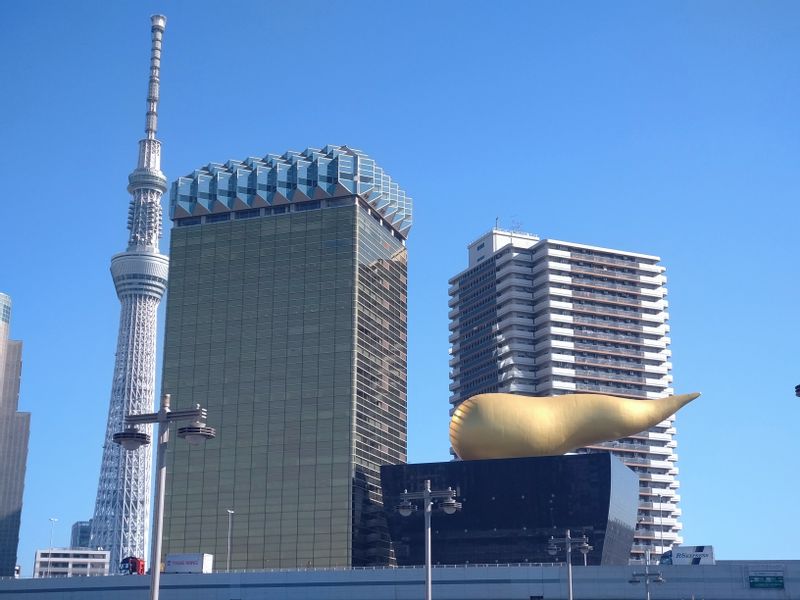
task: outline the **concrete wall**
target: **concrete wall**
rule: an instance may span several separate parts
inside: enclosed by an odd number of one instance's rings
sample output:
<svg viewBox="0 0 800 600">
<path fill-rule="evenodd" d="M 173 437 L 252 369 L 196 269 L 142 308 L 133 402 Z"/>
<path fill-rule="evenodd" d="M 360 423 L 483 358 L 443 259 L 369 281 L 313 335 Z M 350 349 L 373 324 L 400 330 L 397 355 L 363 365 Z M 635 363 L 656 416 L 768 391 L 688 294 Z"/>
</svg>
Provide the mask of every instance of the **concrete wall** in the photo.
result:
<svg viewBox="0 0 800 600">
<path fill-rule="evenodd" d="M 284 600 L 419 600 L 423 595 L 423 568 L 270 571 L 203 575 L 166 575 L 162 577 L 161 598 L 165 600 L 258 600 L 275 597 Z M 800 561 L 725 561 L 713 566 L 660 566 L 666 583 L 652 585 L 652 600 L 741 600 L 800 599 Z M 566 568 L 553 566 L 460 566 L 434 568 L 433 596 L 438 600 L 528 600 L 539 597 L 550 600 L 566 598 Z M 92 578 L 0 580 L 0 600 L 105 600 L 140 600 L 146 597 L 149 581 L 147 576 L 112 576 Z M 631 573 L 642 567 L 574 567 L 574 595 L 576 599 L 611 600 L 643 599 L 645 595 L 644 584 L 628 584 Z M 785 589 L 750 589 L 749 575 L 764 572 L 782 572 Z"/>
</svg>

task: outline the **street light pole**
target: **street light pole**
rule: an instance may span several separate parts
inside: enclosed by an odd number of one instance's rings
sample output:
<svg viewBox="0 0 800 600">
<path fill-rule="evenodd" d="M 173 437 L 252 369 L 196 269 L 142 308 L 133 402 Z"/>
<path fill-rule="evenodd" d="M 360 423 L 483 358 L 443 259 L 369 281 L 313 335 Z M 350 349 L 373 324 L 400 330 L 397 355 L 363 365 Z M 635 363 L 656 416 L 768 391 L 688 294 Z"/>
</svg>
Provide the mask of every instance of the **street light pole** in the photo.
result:
<svg viewBox="0 0 800 600">
<path fill-rule="evenodd" d="M 548 552 L 551 556 L 555 556 L 558 550 L 556 543 L 564 543 L 566 552 L 568 589 L 568 600 L 573 600 L 573 585 L 572 562 L 571 556 L 573 543 L 577 544 L 577 548 L 584 554 L 584 563 L 586 566 L 588 551 L 593 548 L 588 544 L 588 539 L 585 535 L 575 538 L 571 536 L 570 529 L 566 529 L 564 538 L 556 538 L 551 536 L 548 546 Z"/>
<path fill-rule="evenodd" d="M 162 398 L 160 409 L 157 413 L 131 414 L 125 416 L 126 430 L 113 435 L 113 441 L 123 446 L 126 451 L 135 451 L 143 445 L 150 443 L 150 436 L 136 428 L 140 425 L 158 423 L 157 469 L 156 478 L 156 496 L 151 555 L 151 575 L 150 600 L 158 600 L 159 596 L 163 524 L 163 515 L 166 473 L 166 452 L 169 439 L 169 426 L 172 421 L 191 420 L 192 424 L 178 429 L 178 436 L 187 440 L 192 446 L 216 437 L 214 428 L 206 426 L 207 410 L 197 405 L 191 409 L 170 411 L 170 394 L 165 394 Z"/>
<path fill-rule="evenodd" d="M 166 416 L 169 411 L 170 398 L 167 394 L 163 400 L 158 415 L 158 434 L 157 457 L 156 486 L 155 492 L 156 498 L 154 521 L 154 529 L 150 560 L 151 566 L 151 591 L 150 596 L 152 600 L 157 600 L 159 594 L 160 584 L 161 560 L 163 525 L 163 514 L 165 491 L 166 469 L 166 450 L 169 439 L 169 425 Z"/>
<path fill-rule="evenodd" d="M 422 500 L 424 513 L 425 567 L 425 600 L 432 600 L 432 565 L 431 542 L 431 517 L 433 509 L 434 500 L 441 500 L 440 506 L 444 513 L 451 515 L 461 508 L 461 503 L 455 501 L 456 492 L 449 487 L 445 490 L 431 490 L 430 479 L 425 479 L 422 492 L 409 492 L 405 490 L 401 496 L 401 504 L 396 508 L 403 517 L 408 517 L 418 508 L 411 504 L 411 500 Z"/>
<path fill-rule="evenodd" d="M 52 517 L 49 518 L 50 524 L 50 535 L 48 556 L 47 577 L 49 578 L 51 574 L 51 568 L 53 549 L 53 536 L 55 523 L 58 521 L 58 518 Z"/>
<path fill-rule="evenodd" d="M 664 526 L 663 519 L 663 498 L 660 492 L 658 495 L 659 505 L 659 564 L 664 552 L 663 539 L 663 530 Z"/>
<path fill-rule="evenodd" d="M 633 572 L 629 583 L 634 584 L 639 583 L 642 579 L 645 584 L 645 596 L 646 600 L 651 600 L 650 587 L 651 580 L 655 583 L 663 583 L 665 580 L 660 572 L 651 573 L 649 569 L 649 550 L 646 550 L 646 557 L 644 571 L 642 572 Z"/>
<path fill-rule="evenodd" d="M 228 525 L 227 548 L 226 572 L 230 572 L 231 545 L 232 525 L 232 518 L 234 514 L 234 510 L 230 509 L 226 509 L 228 514 Z"/>
</svg>

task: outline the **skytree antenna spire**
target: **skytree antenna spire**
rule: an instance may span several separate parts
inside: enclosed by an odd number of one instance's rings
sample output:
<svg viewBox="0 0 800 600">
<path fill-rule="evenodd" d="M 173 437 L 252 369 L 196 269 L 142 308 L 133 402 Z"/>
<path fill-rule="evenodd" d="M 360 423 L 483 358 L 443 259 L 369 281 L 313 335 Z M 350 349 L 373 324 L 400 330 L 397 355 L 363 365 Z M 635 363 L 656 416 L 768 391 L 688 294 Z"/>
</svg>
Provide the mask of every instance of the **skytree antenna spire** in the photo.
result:
<svg viewBox="0 0 800 600">
<path fill-rule="evenodd" d="M 157 310 L 167 284 L 168 258 L 160 253 L 158 245 L 162 230 L 161 198 L 166 189 L 166 179 L 160 169 L 161 143 L 156 139 L 161 50 L 166 18 L 156 14 L 151 19 L 152 41 L 145 130 L 145 138 L 139 141 L 137 168 L 129 176 L 128 190 L 131 195 L 128 218 L 129 236 L 127 250 L 112 257 L 111 271 L 121 308 L 116 355 L 107 425 L 92 530 L 92 546 L 109 550 L 112 566 L 129 556 L 142 557 L 146 555 L 149 523 L 152 452 L 149 444 L 134 452 L 127 452 L 112 441 L 113 434 L 123 430 L 125 414 L 154 412 L 156 355 Z"/>
</svg>

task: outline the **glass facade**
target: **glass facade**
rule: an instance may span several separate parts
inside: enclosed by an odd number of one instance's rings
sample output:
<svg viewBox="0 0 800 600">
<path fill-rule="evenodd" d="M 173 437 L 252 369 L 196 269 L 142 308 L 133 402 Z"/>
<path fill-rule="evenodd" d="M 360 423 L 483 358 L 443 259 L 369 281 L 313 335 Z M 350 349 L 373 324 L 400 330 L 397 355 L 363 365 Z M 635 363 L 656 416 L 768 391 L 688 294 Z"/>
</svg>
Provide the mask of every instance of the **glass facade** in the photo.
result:
<svg viewBox="0 0 800 600">
<path fill-rule="evenodd" d="M 225 564 L 229 509 L 233 510 L 231 569 L 322 567 L 386 563 L 390 546 L 381 504 L 379 466 L 406 461 L 406 251 L 403 237 L 371 205 L 355 195 L 320 200 L 312 208 L 301 203 L 263 209 L 239 218 L 236 210 L 228 220 L 178 219 L 172 233 L 163 372 L 163 393 L 171 393 L 175 409 L 200 404 L 208 409 L 209 424 L 217 428 L 217 438 L 196 449 L 180 442 L 169 445 L 163 553 L 202 552 L 214 554 L 218 565 Z"/>
<path fill-rule="evenodd" d="M 18 412 L 18 405 L 22 360 L 22 342 L 9 339 L 11 308 L 11 298 L 0 292 L 0 577 L 10 577 L 14 575 L 17 562 L 17 554 L 30 426 L 30 412 Z"/>
<path fill-rule="evenodd" d="M 403 518 L 396 510 L 404 490 L 415 491 L 423 489 L 424 480 L 430 479 L 434 491 L 453 487 L 463 508 L 451 516 L 437 511 L 432 515 L 432 559 L 434 564 L 535 563 L 565 562 L 563 548 L 555 557 L 546 552 L 550 536 L 563 537 L 566 529 L 570 529 L 573 536 L 586 535 L 592 548 L 586 557 L 589 565 L 627 565 L 636 524 L 638 488 L 636 475 L 610 454 L 593 454 L 493 460 L 458 461 L 381 467 L 381 472 L 386 514 L 389 524 L 397 563 L 401 565 L 424 565 L 424 531 L 422 510 Z M 583 564 L 583 556 L 574 550 L 573 564 Z"/>
</svg>

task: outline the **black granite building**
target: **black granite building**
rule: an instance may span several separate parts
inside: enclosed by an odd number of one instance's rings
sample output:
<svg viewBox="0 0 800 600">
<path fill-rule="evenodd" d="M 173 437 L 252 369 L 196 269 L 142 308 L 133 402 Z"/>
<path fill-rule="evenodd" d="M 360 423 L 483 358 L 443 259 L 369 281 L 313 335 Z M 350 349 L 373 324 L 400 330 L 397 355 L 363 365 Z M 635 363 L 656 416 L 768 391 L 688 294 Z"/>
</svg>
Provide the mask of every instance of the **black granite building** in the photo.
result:
<svg viewBox="0 0 800 600">
<path fill-rule="evenodd" d="M 425 479 L 430 479 L 432 489 L 439 490 L 453 487 L 463 508 L 454 514 L 434 513 L 432 517 L 432 560 L 434 564 L 535 563 L 565 562 L 563 549 L 554 557 L 547 552 L 550 536 L 561 537 L 569 528 L 573 536 L 586 534 L 592 547 L 587 556 L 588 565 L 624 565 L 628 563 L 637 516 L 638 480 L 633 472 L 609 453 L 548 457 L 463 461 L 382 466 L 381 471 L 384 503 L 397 565 L 416 565 L 424 563 L 424 531 L 422 510 L 403 518 L 396 510 L 404 490 L 413 491 L 422 490 Z M 583 555 L 573 552 L 573 564 L 583 564 Z"/>
</svg>

